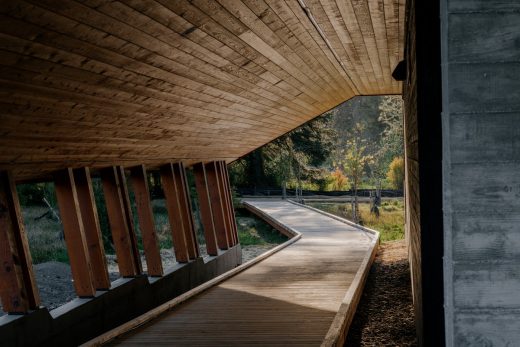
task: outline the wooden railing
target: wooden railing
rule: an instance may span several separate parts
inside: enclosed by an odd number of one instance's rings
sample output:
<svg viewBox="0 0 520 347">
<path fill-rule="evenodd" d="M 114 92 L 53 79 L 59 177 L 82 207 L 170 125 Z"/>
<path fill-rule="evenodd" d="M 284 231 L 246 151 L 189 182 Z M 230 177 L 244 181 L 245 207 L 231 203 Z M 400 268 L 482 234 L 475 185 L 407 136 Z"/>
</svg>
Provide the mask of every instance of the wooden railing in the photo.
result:
<svg viewBox="0 0 520 347">
<path fill-rule="evenodd" d="M 97 290 L 109 290 L 111 285 L 109 278 L 89 168 L 67 169 L 54 173 L 55 188 L 75 290 L 78 297 L 93 297 Z M 127 169 L 135 196 L 135 203 L 147 266 L 147 276 L 159 277 L 164 274 L 151 205 L 145 165 L 128 168 L 116 166 L 99 169 L 110 227 L 121 277 L 136 277 L 143 274 L 126 180 Z M 25 232 L 14 178 L 7 172 L 0 172 L 0 297 L 4 311 L 13 314 L 26 313 L 39 307 L 40 301 L 34 275 L 27 237 Z M 225 250 L 239 243 L 227 168 L 223 160 L 195 164 L 193 168 L 200 207 L 200 213 L 208 255 L 217 255 L 219 249 Z M 190 194 L 184 165 L 180 162 L 164 164 L 160 169 L 161 183 L 164 191 L 171 229 L 174 250 L 178 263 L 189 262 L 200 256 L 196 235 Z"/>
</svg>

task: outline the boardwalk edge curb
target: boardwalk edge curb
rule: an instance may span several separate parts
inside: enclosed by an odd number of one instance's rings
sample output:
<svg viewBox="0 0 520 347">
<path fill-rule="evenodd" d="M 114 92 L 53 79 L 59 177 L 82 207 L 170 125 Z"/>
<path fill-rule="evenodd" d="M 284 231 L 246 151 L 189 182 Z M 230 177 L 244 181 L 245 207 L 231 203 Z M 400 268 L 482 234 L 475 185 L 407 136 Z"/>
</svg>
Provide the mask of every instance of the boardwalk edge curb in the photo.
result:
<svg viewBox="0 0 520 347">
<path fill-rule="evenodd" d="M 99 336 L 84 343 L 79 347 L 96 346 L 100 346 L 108 342 L 121 335 L 139 327 L 147 323 L 156 318 L 163 313 L 172 309 L 187 300 L 224 281 L 234 276 L 267 258 L 295 242 L 301 238 L 301 233 L 273 219 L 249 203 L 244 202 L 244 206 L 253 213 L 263 219 L 282 233 L 286 235 L 289 234 L 292 236 L 289 240 L 247 262 L 197 287 L 157 307 L 134 319 Z"/>
</svg>

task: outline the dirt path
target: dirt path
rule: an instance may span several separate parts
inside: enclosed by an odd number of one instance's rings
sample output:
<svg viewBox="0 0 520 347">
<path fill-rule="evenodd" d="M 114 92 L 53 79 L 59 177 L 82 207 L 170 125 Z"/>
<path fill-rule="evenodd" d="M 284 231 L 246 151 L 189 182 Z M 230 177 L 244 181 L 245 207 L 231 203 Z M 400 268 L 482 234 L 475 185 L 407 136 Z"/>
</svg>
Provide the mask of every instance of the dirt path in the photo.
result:
<svg viewBox="0 0 520 347">
<path fill-rule="evenodd" d="M 345 346 L 417 346 L 412 302 L 409 266 L 405 241 L 399 240 L 380 244 L 378 254 L 372 267 L 359 305 L 348 335 Z"/>
</svg>

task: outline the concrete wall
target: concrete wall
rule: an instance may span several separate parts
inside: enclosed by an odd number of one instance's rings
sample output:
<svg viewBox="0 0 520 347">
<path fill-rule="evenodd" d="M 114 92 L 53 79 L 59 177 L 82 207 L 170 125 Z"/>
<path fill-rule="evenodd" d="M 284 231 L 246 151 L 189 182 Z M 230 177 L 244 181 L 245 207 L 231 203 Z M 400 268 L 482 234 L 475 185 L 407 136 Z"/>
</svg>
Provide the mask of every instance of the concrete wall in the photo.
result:
<svg viewBox="0 0 520 347">
<path fill-rule="evenodd" d="M 446 340 L 448 346 L 518 346 L 520 342 L 520 0 L 441 0 L 443 80 L 443 126 L 444 148 L 443 177 L 444 181 L 445 277 L 445 298 Z"/>
<path fill-rule="evenodd" d="M 95 298 L 89 299 L 76 299 L 69 303 L 49 312 L 45 307 L 25 315 L 7 315 L 0 318 L 0 346 L 76 346 L 120 325 L 211 279 L 232 269 L 240 264 L 242 258 L 240 245 L 236 245 L 218 256 L 211 257 L 206 261 L 200 258 L 185 264 L 177 264 L 174 268 L 168 269 L 162 278 L 148 278 L 144 276 L 126 279 L 122 278 L 112 283 L 112 288 L 108 291 L 98 292 Z"/>
</svg>

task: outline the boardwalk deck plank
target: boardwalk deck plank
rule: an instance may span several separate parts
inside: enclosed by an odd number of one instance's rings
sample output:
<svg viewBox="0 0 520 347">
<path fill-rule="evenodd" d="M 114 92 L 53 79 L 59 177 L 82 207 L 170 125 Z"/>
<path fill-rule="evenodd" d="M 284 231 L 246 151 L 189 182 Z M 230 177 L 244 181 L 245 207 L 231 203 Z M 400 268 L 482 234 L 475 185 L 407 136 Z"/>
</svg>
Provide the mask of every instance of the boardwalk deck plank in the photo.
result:
<svg viewBox="0 0 520 347">
<path fill-rule="evenodd" d="M 112 341 L 113 345 L 136 345 L 140 344 L 157 345 L 202 346 L 271 345 L 319 345 L 323 341 L 364 258 L 371 248 L 373 235 L 312 210 L 283 201 L 248 201 L 254 206 L 278 221 L 301 233 L 303 238 L 248 269 L 174 308 L 148 324 Z"/>
</svg>

